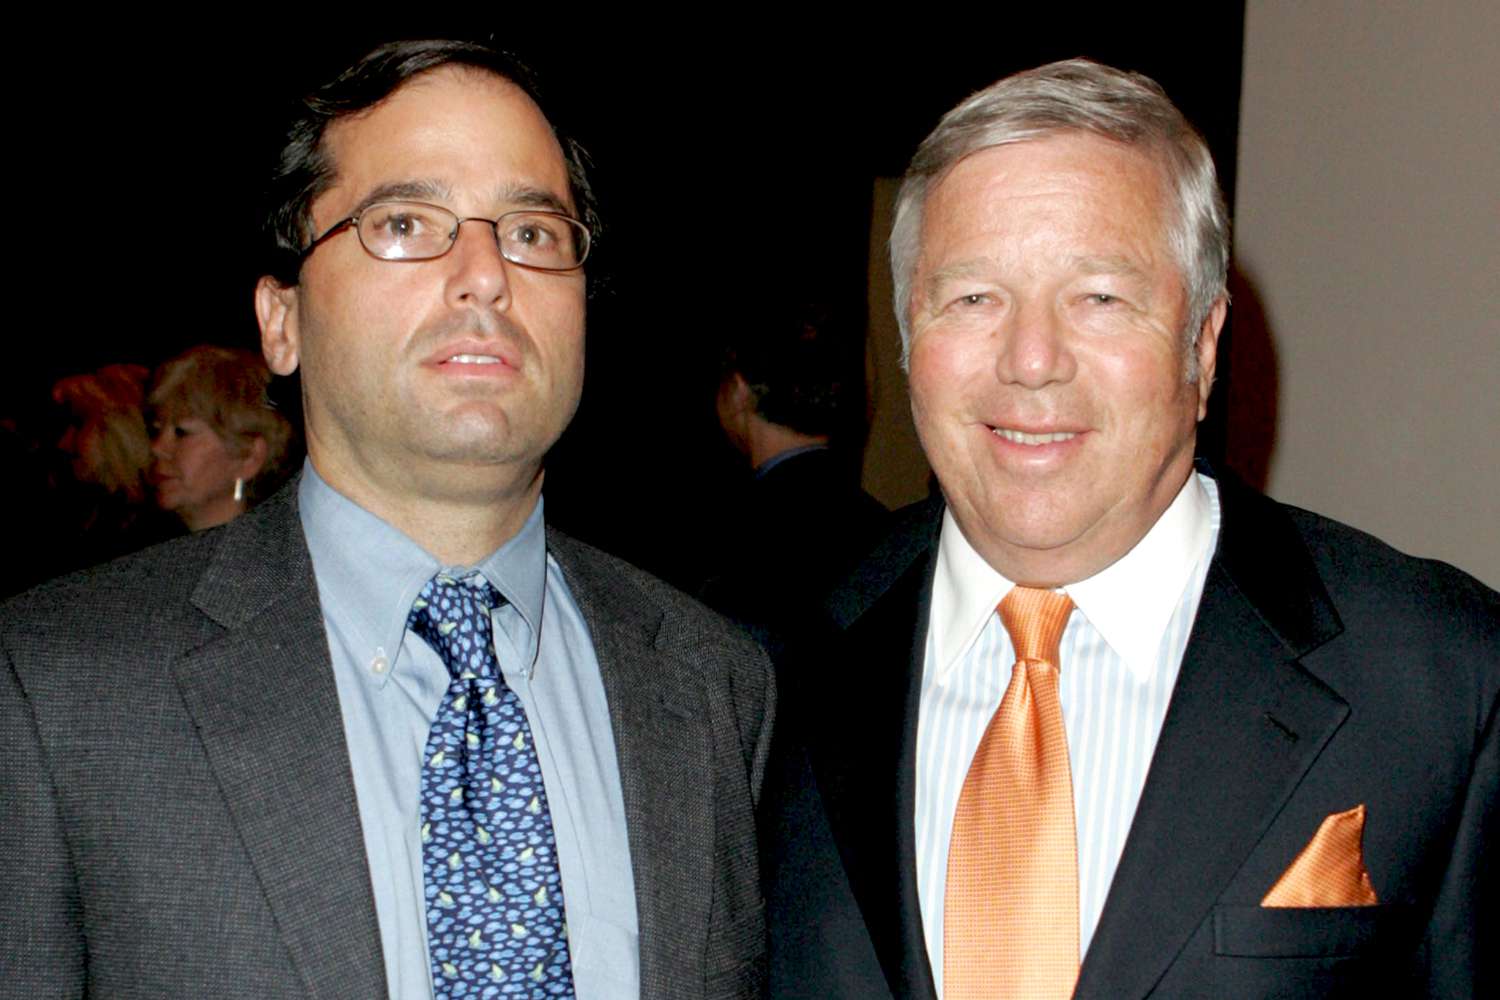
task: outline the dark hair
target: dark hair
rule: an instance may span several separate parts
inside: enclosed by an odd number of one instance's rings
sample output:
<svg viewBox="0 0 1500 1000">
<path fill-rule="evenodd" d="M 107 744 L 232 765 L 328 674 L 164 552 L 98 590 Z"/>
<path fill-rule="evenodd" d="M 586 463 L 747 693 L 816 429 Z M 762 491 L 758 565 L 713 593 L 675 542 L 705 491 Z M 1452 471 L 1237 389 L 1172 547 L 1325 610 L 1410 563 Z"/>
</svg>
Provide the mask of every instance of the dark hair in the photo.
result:
<svg viewBox="0 0 1500 1000">
<path fill-rule="evenodd" d="M 862 407 L 862 331 L 849 323 L 840 323 L 832 310 L 823 304 L 804 302 L 793 305 L 753 307 L 730 324 L 722 356 L 721 377 L 726 379 L 736 372 L 745 379 L 755 400 L 756 412 L 766 420 L 804 434 L 825 435 L 841 432 L 851 407 Z"/>
<path fill-rule="evenodd" d="M 594 192 L 587 176 L 590 161 L 582 146 L 561 131 L 541 100 L 533 72 L 514 56 L 478 43 L 452 40 L 420 40 L 388 43 L 377 48 L 299 102 L 286 129 L 279 160 L 267 192 L 263 223 L 269 254 L 264 271 L 286 286 L 297 283 L 304 249 L 313 237 L 311 205 L 335 181 L 334 165 L 324 140 L 330 124 L 374 107 L 417 76 L 445 66 L 463 66 L 496 75 L 520 88 L 544 113 L 561 147 L 568 172 L 571 196 L 582 221 L 596 239 L 600 228 Z"/>
</svg>

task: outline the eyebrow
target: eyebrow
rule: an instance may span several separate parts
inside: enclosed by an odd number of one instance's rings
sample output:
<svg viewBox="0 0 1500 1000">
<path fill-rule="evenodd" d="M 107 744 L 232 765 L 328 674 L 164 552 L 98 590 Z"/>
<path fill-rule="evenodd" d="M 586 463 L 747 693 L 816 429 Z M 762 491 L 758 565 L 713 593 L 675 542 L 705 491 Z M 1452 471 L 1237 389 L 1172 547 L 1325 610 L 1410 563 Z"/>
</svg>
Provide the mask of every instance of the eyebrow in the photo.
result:
<svg viewBox="0 0 1500 1000">
<path fill-rule="evenodd" d="M 944 283 L 956 280 L 981 279 L 995 275 L 996 263 L 990 258 L 973 258 L 953 262 L 936 269 L 929 274 L 926 281 L 928 288 L 934 290 Z"/>
<path fill-rule="evenodd" d="M 1131 278 L 1145 279 L 1147 275 L 1140 266 L 1124 255 L 1091 255 L 1070 257 L 1069 263 L 1072 268 L 1086 274 L 1106 274 L 1119 275 Z"/>
<path fill-rule="evenodd" d="M 452 200 L 452 190 L 446 183 L 433 179 L 416 179 L 383 183 L 372 190 L 350 211 L 350 216 L 357 216 L 374 204 L 387 201 L 421 201 L 444 204 Z M 571 216 L 573 212 L 564 200 L 546 189 L 524 184 L 510 184 L 499 191 L 499 201 L 522 208 L 534 208 Z"/>
<path fill-rule="evenodd" d="M 958 278 L 973 277 L 991 269 L 991 262 L 979 259 L 972 259 L 955 262 L 934 270 L 928 277 L 929 282 L 940 282 Z"/>
<path fill-rule="evenodd" d="M 502 189 L 501 201 L 527 208 L 535 208 L 571 216 L 575 214 L 565 201 L 549 190 L 529 185 L 519 184 L 511 184 Z"/>
<path fill-rule="evenodd" d="M 419 179 L 390 182 L 379 185 L 368 193 L 349 213 L 351 217 L 360 215 L 373 204 L 386 201 L 420 201 L 437 202 L 449 200 L 452 190 L 444 183 L 430 179 Z"/>
<path fill-rule="evenodd" d="M 931 302 L 933 297 L 945 282 L 978 277 L 992 269 L 992 263 L 984 259 L 971 259 L 951 263 L 937 269 L 926 275 L 923 282 L 922 295 L 923 301 Z"/>
<path fill-rule="evenodd" d="M 1087 274 L 1118 274 L 1133 277 L 1147 277 L 1142 268 L 1124 255 L 1085 255 L 1068 258 L 1068 266 L 1077 271 Z M 928 283 L 935 285 L 945 281 L 983 276 L 991 268 L 991 262 L 985 259 L 970 259 L 956 262 L 935 270 L 927 277 Z"/>
</svg>

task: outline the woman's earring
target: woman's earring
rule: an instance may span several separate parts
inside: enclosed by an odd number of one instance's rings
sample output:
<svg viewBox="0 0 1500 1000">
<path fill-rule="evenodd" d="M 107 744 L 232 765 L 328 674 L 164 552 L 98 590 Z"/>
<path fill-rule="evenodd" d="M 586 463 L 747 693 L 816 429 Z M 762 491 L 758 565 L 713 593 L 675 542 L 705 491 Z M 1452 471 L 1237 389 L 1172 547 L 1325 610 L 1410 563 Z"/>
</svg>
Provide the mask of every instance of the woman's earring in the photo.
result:
<svg viewBox="0 0 1500 1000">
<path fill-rule="evenodd" d="M 234 488 L 233 497 L 236 502 L 244 502 L 244 479 L 238 476 L 235 481 Z"/>
</svg>

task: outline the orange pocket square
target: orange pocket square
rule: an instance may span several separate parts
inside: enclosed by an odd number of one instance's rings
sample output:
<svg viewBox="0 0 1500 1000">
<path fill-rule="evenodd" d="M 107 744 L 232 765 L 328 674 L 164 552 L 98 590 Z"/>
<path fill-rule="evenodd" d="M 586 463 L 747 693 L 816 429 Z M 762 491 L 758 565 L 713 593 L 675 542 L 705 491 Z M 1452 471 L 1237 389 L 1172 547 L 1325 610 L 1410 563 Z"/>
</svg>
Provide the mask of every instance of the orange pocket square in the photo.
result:
<svg viewBox="0 0 1500 1000">
<path fill-rule="evenodd" d="M 1310 841 L 1262 900 L 1261 907 L 1296 908 L 1375 906 L 1378 900 L 1362 858 L 1362 839 L 1366 809 L 1362 803 L 1352 809 L 1328 816 Z"/>
</svg>

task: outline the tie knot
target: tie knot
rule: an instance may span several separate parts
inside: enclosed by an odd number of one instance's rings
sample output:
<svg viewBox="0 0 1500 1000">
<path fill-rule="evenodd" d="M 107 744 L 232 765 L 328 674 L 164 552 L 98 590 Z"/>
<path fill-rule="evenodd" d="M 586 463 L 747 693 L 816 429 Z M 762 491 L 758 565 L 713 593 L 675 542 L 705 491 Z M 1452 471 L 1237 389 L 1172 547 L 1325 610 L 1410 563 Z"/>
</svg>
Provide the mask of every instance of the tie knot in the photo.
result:
<svg viewBox="0 0 1500 1000">
<path fill-rule="evenodd" d="M 1048 590 L 1016 586 L 999 603 L 997 610 L 1015 646 L 1017 660 L 1041 660 L 1058 667 L 1059 644 L 1074 604 L 1067 595 Z"/>
<path fill-rule="evenodd" d="M 474 573 L 459 580 L 439 572 L 425 584 L 414 603 L 408 619 L 408 627 L 431 646 L 440 656 L 452 675 L 457 678 L 493 676 L 490 613 L 504 600 L 480 573 Z"/>
</svg>

